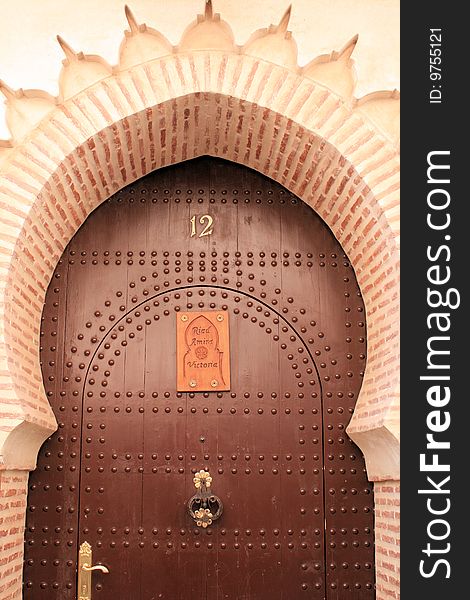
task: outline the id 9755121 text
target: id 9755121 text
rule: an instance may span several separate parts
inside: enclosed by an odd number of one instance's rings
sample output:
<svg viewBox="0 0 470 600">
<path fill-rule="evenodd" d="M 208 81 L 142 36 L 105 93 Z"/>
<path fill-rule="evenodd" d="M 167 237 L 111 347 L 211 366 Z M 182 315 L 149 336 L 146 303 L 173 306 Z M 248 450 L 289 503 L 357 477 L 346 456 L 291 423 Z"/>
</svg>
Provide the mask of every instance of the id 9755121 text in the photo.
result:
<svg viewBox="0 0 470 600">
<path fill-rule="evenodd" d="M 429 92 L 429 103 L 434 104 L 440 104 L 442 100 L 442 32 L 441 28 L 429 29 L 429 78 L 433 87 Z"/>
</svg>

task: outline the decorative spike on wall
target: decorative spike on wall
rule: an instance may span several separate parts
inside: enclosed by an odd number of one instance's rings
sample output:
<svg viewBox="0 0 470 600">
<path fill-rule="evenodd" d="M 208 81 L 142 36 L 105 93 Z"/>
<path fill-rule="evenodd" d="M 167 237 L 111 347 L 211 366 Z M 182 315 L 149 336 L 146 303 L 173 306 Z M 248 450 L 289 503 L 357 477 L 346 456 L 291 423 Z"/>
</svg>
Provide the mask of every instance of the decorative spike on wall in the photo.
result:
<svg viewBox="0 0 470 600">
<path fill-rule="evenodd" d="M 256 31 L 243 46 L 236 46 L 232 29 L 213 9 L 212 0 L 206 0 L 203 14 L 198 14 L 195 21 L 186 28 L 178 45 L 173 47 L 164 35 L 137 20 L 129 6 L 125 6 L 125 15 L 129 25 L 119 49 L 119 64 L 112 67 L 101 57 L 77 52 L 58 34 L 57 39 L 65 55 L 59 78 L 59 96 L 55 98 L 40 90 L 13 90 L 0 80 L 0 90 L 5 97 L 7 125 L 11 134 L 11 140 L 0 140 L 0 162 L 6 158 L 13 147 L 19 144 L 42 119 L 49 117 L 55 108 L 90 87 L 108 77 L 118 77 L 121 73 L 139 65 L 163 58 L 174 53 L 189 53 L 207 50 L 235 54 L 243 54 L 276 64 L 301 77 L 312 80 L 334 92 L 350 111 L 357 112 L 371 122 L 376 129 L 397 146 L 399 138 L 399 91 L 378 91 L 359 99 L 353 97 L 356 81 L 356 74 L 351 56 L 358 41 L 358 35 L 354 36 L 341 50 L 316 57 L 303 68 L 299 67 L 297 60 L 297 44 L 288 28 L 292 6 L 287 7 L 278 24 Z"/>
</svg>

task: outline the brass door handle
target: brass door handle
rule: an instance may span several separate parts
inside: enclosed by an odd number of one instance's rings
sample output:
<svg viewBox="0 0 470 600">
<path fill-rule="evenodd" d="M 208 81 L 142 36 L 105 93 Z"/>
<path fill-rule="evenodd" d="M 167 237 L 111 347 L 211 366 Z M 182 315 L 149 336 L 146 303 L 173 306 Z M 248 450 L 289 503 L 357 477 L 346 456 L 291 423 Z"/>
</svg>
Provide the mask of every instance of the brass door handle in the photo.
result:
<svg viewBox="0 0 470 600">
<path fill-rule="evenodd" d="M 109 569 L 103 565 L 92 565 L 92 549 L 90 544 L 86 541 L 79 547 L 78 568 L 78 600 L 91 600 L 92 592 L 92 584 L 91 580 L 93 571 L 98 571 L 104 574 L 109 574 Z"/>
<path fill-rule="evenodd" d="M 99 571 L 105 574 L 109 574 L 109 570 L 106 566 L 102 565 L 98 565 L 90 566 L 87 564 L 83 564 L 82 567 L 83 570 L 88 572 L 95 571 Z"/>
</svg>

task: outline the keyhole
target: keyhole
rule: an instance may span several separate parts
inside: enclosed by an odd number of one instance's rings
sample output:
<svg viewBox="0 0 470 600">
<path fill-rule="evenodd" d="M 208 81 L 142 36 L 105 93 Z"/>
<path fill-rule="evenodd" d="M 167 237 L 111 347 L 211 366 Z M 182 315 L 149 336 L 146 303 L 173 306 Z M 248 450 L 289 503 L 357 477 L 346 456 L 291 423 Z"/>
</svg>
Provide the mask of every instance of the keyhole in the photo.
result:
<svg viewBox="0 0 470 600">
<path fill-rule="evenodd" d="M 201 435 L 199 439 L 201 443 L 204 443 L 205 441 L 205 437 Z"/>
</svg>

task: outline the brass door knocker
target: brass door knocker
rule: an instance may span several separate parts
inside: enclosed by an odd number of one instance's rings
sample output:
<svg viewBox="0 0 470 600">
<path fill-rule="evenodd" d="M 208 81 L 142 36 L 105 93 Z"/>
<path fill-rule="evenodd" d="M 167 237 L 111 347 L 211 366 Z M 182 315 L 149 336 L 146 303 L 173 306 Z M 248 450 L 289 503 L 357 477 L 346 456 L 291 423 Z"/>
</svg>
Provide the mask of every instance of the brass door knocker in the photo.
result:
<svg viewBox="0 0 470 600">
<path fill-rule="evenodd" d="M 210 491 L 212 480 L 209 472 L 201 470 L 192 478 L 197 492 L 188 502 L 189 513 L 199 527 L 207 528 L 214 521 L 220 517 L 223 511 L 223 505 L 221 500 Z"/>
</svg>

